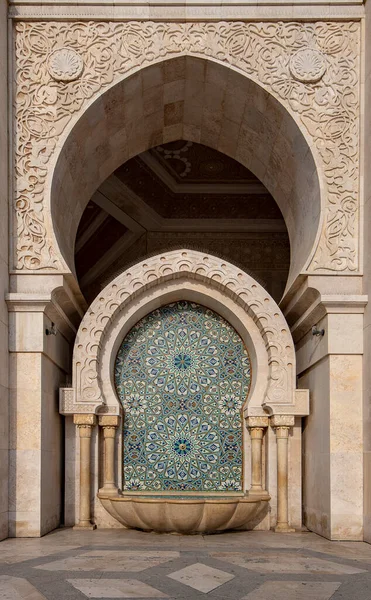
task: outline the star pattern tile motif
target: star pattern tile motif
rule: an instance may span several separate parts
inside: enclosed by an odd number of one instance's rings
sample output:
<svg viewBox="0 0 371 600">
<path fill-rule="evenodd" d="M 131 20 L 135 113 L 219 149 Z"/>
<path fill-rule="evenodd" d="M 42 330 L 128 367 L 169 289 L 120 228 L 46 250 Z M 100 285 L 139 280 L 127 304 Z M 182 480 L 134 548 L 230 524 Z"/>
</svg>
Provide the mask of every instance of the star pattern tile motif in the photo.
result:
<svg viewBox="0 0 371 600">
<path fill-rule="evenodd" d="M 168 575 L 170 578 L 175 580 L 196 590 L 204 593 L 208 593 L 234 578 L 234 575 L 221 570 L 210 567 L 201 563 L 196 563 L 185 568 Z"/>
<path fill-rule="evenodd" d="M 155 310 L 137 323 L 125 338 L 118 353 L 115 366 L 115 381 L 118 394 L 125 410 L 123 460 L 124 490 L 167 491 L 242 491 L 242 407 L 247 397 L 251 378 L 249 356 L 241 338 L 233 327 L 213 311 L 194 303 L 179 301 Z"/>
</svg>

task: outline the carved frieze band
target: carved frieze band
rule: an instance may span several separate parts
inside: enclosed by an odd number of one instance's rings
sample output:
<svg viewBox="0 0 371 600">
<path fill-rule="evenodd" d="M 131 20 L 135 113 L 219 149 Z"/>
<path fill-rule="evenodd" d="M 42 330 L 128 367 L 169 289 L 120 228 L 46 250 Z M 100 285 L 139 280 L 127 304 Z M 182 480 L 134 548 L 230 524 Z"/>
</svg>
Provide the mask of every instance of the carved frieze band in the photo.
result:
<svg viewBox="0 0 371 600">
<path fill-rule="evenodd" d="M 288 108 L 311 140 L 321 160 L 326 204 L 322 235 L 310 267 L 311 271 L 355 272 L 358 268 L 359 192 L 359 78 L 360 28 L 359 22 L 260 22 L 179 23 L 131 22 L 19 22 L 15 24 L 15 202 L 17 230 L 16 268 L 34 270 L 60 268 L 60 259 L 52 241 L 51 220 L 45 204 L 45 189 L 48 171 L 59 140 L 70 121 L 80 113 L 89 101 L 133 69 L 163 59 L 186 53 L 196 56 L 213 58 L 238 68 L 262 85 Z"/>
<path fill-rule="evenodd" d="M 138 302 L 138 295 L 162 282 L 181 277 L 203 281 L 210 287 L 214 286 L 232 298 L 249 313 L 257 325 L 265 342 L 268 357 L 269 369 L 266 397 L 261 401 L 275 412 L 278 405 L 295 407 L 295 355 L 293 343 L 289 328 L 279 308 L 266 291 L 251 277 L 234 266 L 210 255 L 191 250 L 183 250 L 170 252 L 150 258 L 127 270 L 106 286 L 89 308 L 80 325 L 76 339 L 73 358 L 73 374 L 74 400 L 81 408 L 85 402 L 88 406 L 103 404 L 103 394 L 101 390 L 99 367 L 101 363 L 100 354 L 105 336 L 121 311 L 128 309 L 129 303 Z M 69 406 L 63 413 L 72 412 L 73 408 Z"/>
</svg>

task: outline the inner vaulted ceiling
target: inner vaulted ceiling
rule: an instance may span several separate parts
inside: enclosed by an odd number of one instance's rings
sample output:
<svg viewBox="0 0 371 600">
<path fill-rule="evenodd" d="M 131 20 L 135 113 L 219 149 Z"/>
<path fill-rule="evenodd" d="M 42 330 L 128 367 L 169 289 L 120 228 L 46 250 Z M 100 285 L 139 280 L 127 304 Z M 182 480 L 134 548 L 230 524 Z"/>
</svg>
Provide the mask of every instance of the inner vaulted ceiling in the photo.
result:
<svg viewBox="0 0 371 600">
<path fill-rule="evenodd" d="M 290 252 L 287 230 L 280 210 L 272 197 L 260 181 L 244 166 L 220 152 L 197 143 L 182 140 L 158 146 L 135 157 L 122 165 L 100 186 L 91 199 L 80 221 L 75 247 L 75 260 L 77 276 L 86 300 L 90 302 L 100 290 L 122 270 L 147 255 L 173 248 L 188 247 L 206 251 L 223 257 L 247 270 L 263 284 L 277 301 L 281 298 L 288 275 Z"/>
</svg>

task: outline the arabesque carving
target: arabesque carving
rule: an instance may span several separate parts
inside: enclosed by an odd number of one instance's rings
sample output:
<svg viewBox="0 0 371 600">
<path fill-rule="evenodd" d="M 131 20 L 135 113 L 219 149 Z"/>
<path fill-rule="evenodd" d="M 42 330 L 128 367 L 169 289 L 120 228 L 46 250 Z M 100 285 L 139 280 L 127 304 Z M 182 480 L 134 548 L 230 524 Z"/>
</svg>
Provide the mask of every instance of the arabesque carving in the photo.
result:
<svg viewBox="0 0 371 600">
<path fill-rule="evenodd" d="M 255 321 L 265 342 L 269 366 L 269 377 L 265 399 L 261 398 L 267 409 L 275 412 L 281 409 L 295 413 L 295 352 L 290 330 L 279 308 L 263 287 L 258 284 L 254 279 L 234 266 L 215 257 L 192 250 L 177 250 L 153 257 L 138 264 L 127 270 L 106 286 L 89 308 L 79 328 L 75 342 L 73 360 L 73 384 L 76 404 L 80 410 L 74 410 L 70 405 L 68 412 L 83 412 L 83 405 L 91 406 L 96 403 L 95 413 L 104 402 L 99 374 L 100 356 L 103 340 L 110 326 L 117 318 L 120 313 L 144 291 L 165 281 L 183 277 L 205 282 L 210 286 L 221 290 L 235 300 Z"/>
<path fill-rule="evenodd" d="M 326 203 L 323 229 L 318 247 L 310 265 L 310 271 L 355 272 L 358 268 L 359 194 L 359 80 L 360 28 L 359 22 L 216 22 L 179 23 L 141 22 L 19 22 L 15 24 L 16 64 L 15 85 L 15 167 L 16 171 L 15 202 L 17 217 L 17 269 L 57 269 L 62 266 L 53 242 L 50 217 L 44 204 L 46 178 L 59 140 L 70 121 L 78 115 L 90 100 L 135 68 L 181 54 L 212 58 L 237 67 L 279 99 L 296 118 L 316 149 L 322 161 Z M 75 50 L 82 58 L 84 69 L 80 78 L 73 81 L 54 81 L 48 70 L 48 61 L 53 52 L 64 48 Z"/>
</svg>

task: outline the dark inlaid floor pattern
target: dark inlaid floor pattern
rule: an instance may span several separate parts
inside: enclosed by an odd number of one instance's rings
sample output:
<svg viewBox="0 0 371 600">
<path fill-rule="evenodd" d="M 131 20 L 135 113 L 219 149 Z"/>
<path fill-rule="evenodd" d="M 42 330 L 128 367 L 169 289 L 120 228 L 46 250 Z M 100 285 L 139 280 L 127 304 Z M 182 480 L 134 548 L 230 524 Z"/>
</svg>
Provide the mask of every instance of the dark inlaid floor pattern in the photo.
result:
<svg viewBox="0 0 371 600">
<path fill-rule="evenodd" d="M 358 542 L 330 542 L 312 533 L 278 534 L 271 532 L 242 532 L 208 536 L 193 536 L 161 535 L 120 529 L 83 532 L 61 529 L 40 539 L 9 539 L 0 543 L 0 600 L 84 600 L 88 598 L 104 598 L 110 600 L 118 598 L 188 600 L 198 600 L 206 596 L 216 600 L 359 600 L 371 600 L 371 545 Z"/>
</svg>

